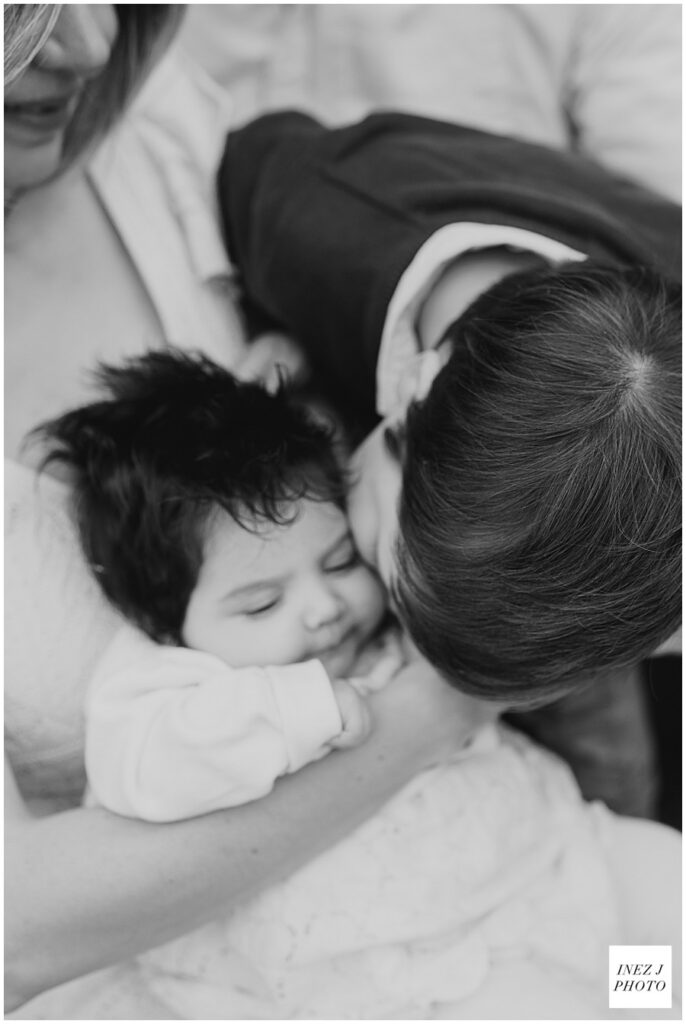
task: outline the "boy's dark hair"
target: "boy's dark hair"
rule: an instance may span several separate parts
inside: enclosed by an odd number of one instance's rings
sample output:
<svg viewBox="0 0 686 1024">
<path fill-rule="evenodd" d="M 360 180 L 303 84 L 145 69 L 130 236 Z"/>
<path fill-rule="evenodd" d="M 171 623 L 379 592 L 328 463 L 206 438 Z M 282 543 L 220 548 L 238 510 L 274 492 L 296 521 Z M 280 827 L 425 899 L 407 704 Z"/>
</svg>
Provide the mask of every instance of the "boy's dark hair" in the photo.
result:
<svg viewBox="0 0 686 1024">
<path fill-rule="evenodd" d="M 523 704 L 539 703 L 573 689 L 582 675 L 630 664 L 646 656 L 679 626 L 681 606 L 681 289 L 644 269 L 610 269 L 590 262 L 514 275 L 485 293 L 447 332 L 454 350 L 423 403 L 411 407 L 406 426 L 395 598 L 402 618 L 419 649 L 446 678 L 471 694 Z"/>
<path fill-rule="evenodd" d="M 108 397 L 67 413 L 38 427 L 35 434 L 48 445 L 44 466 L 56 461 L 67 465 L 73 474 L 74 507 L 83 550 L 107 598 L 125 615 L 155 640 L 180 644 L 185 613 L 202 564 L 205 529 L 209 519 L 221 508 L 246 530 L 256 529 L 261 522 L 283 525 L 293 520 L 293 503 L 305 498 L 345 505 L 346 479 L 336 454 L 332 431 L 289 398 L 282 388 L 274 395 L 255 383 L 239 382 L 232 374 L 201 355 L 176 352 L 153 352 L 119 366 L 101 366 L 96 376 Z"/>
</svg>

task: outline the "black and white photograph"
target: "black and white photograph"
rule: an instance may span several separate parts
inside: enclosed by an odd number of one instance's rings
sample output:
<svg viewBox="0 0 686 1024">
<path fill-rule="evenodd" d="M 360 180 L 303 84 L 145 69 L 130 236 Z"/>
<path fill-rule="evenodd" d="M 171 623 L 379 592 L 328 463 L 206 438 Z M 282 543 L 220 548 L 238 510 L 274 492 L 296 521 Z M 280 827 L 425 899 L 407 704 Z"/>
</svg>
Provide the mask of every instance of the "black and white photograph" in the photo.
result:
<svg viewBox="0 0 686 1024">
<path fill-rule="evenodd" d="M 4 549 L 5 617 L 4 990 L 6 1020 L 682 1020 L 682 3 L 266 4 L 3 4 L 4 74 Z"/>
</svg>

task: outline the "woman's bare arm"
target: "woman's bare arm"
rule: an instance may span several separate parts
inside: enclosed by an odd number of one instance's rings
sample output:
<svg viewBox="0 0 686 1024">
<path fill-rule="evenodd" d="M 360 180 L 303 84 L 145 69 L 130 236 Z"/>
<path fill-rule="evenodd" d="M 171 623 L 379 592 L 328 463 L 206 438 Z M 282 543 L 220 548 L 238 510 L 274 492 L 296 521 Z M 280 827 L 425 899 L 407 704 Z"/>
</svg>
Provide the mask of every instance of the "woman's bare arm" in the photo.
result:
<svg viewBox="0 0 686 1024">
<path fill-rule="evenodd" d="M 386 689 L 374 697 L 375 731 L 368 741 L 353 750 L 339 751 L 279 782 L 271 795 L 253 804 L 178 823 L 159 826 L 119 817 L 100 809 L 79 809 L 36 819 L 27 812 L 10 774 L 6 799 L 5 907 L 6 997 L 10 1010 L 49 987 L 121 960 L 189 931 L 285 876 L 349 833 L 382 805 L 416 773 L 459 747 L 484 713 L 470 700 L 450 689 L 422 664 L 407 667 Z"/>
</svg>

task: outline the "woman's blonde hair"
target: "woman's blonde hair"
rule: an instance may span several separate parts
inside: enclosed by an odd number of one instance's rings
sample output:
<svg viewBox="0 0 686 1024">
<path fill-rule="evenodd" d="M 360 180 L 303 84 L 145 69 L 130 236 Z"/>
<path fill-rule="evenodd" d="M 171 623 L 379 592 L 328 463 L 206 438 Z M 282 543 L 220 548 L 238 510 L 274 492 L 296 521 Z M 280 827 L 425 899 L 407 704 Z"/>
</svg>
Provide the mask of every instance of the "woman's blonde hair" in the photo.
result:
<svg viewBox="0 0 686 1024">
<path fill-rule="evenodd" d="M 29 66 L 50 36 L 59 15 L 60 5 L 34 4 L 5 4 L 3 12 L 4 49 L 4 87 L 10 85 Z"/>
<path fill-rule="evenodd" d="M 67 131 L 65 139 L 63 167 L 71 163 L 88 148 L 105 135 L 124 109 L 170 42 L 183 16 L 185 6 L 177 4 L 114 4 L 118 22 L 118 33 L 108 62 L 102 73 L 88 84 Z M 4 76 L 5 86 L 14 81 L 28 68 L 50 36 L 58 19 L 62 5 L 30 4 L 11 4 L 4 7 Z"/>
</svg>

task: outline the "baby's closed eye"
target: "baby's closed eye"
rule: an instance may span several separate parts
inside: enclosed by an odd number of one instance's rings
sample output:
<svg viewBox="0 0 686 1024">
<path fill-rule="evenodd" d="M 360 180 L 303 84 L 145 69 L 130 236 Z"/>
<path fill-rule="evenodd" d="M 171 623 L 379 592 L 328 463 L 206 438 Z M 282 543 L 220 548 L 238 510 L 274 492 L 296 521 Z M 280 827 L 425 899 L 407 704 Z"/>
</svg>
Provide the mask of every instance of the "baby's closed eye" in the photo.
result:
<svg viewBox="0 0 686 1024">
<path fill-rule="evenodd" d="M 329 551 L 321 563 L 322 570 L 326 573 L 344 572 L 354 568 L 361 563 L 360 555 L 355 546 L 351 536 L 348 533 L 334 548 L 333 550 Z"/>
</svg>

